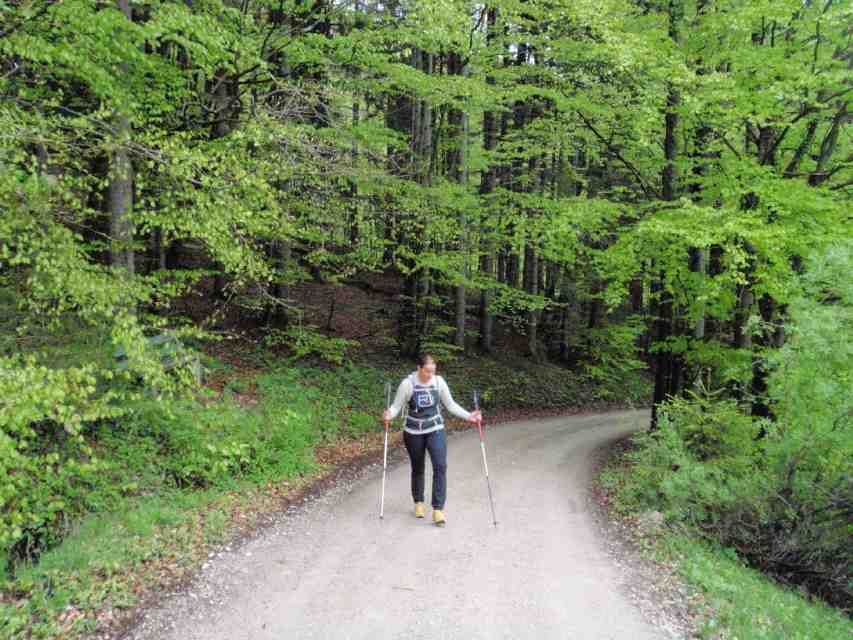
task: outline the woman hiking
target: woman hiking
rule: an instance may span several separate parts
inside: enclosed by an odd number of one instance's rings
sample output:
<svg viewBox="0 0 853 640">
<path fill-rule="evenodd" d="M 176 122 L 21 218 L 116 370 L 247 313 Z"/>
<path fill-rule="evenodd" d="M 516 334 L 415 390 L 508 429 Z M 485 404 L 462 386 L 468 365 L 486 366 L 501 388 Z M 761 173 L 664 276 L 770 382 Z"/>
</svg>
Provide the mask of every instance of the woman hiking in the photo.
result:
<svg viewBox="0 0 853 640">
<path fill-rule="evenodd" d="M 436 374 L 436 362 L 430 354 L 423 354 L 417 358 L 417 370 L 408 376 L 400 383 L 393 404 L 384 411 L 384 419 L 389 421 L 394 419 L 406 404 L 407 409 L 404 425 L 404 442 L 412 465 L 411 486 L 414 503 L 414 513 L 417 518 L 424 518 L 425 453 L 428 451 L 433 470 L 432 489 L 433 522 L 438 526 L 446 525 L 444 510 L 446 495 L 447 445 L 443 419 L 440 407 L 441 403 L 454 415 L 476 424 L 481 418 L 480 411 L 468 412 L 454 401 L 445 380 Z"/>
</svg>

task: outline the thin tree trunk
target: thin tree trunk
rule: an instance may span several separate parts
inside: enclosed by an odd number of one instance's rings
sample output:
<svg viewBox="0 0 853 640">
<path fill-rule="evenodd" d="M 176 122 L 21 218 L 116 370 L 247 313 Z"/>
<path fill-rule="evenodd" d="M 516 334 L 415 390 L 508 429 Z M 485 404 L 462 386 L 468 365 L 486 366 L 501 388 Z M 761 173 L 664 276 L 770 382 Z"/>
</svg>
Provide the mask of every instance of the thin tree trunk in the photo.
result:
<svg viewBox="0 0 853 640">
<path fill-rule="evenodd" d="M 691 271 L 700 274 L 700 278 L 704 281 L 707 269 L 707 252 L 703 249 L 695 249 L 691 258 Z M 702 304 L 693 327 L 693 338 L 697 341 L 703 341 L 705 337 L 706 323 L 706 318 L 704 310 L 704 304 Z"/>
<path fill-rule="evenodd" d="M 839 109 L 827 133 L 821 143 L 820 151 L 815 169 L 811 174 L 809 178 L 809 184 L 812 186 L 819 186 L 829 178 L 830 174 L 827 170 L 827 165 L 835 150 L 837 145 L 840 132 L 843 125 L 850 120 L 847 109 L 847 104 L 845 101 Z"/>
<path fill-rule="evenodd" d="M 484 352 L 490 353 L 493 349 L 494 337 L 494 315 L 489 311 L 489 307 L 492 297 L 492 290 L 487 286 L 481 290 L 480 301 L 480 346 Z M 487 277 L 493 277 L 494 262 L 493 255 L 488 247 L 481 257 L 480 267 L 481 273 Z"/>
<path fill-rule="evenodd" d="M 350 202 L 350 217 L 349 232 L 351 245 L 354 246 L 359 242 L 359 214 L 358 191 L 358 183 L 355 175 L 358 155 L 358 150 L 357 143 L 353 142 L 351 151 L 352 167 L 353 174 L 349 179 L 349 187 L 347 196 Z M 352 121 L 353 127 L 358 126 L 360 119 L 360 107 L 358 95 L 353 99 L 352 110 Z"/>
<path fill-rule="evenodd" d="M 274 321 L 285 323 L 289 320 L 285 305 L 285 301 L 290 297 L 290 290 L 285 275 L 291 259 L 291 243 L 282 239 L 276 239 L 270 242 L 269 250 L 276 275 L 269 290 L 273 300 L 267 309 L 267 322 Z"/>
<path fill-rule="evenodd" d="M 215 120 L 211 129 L 211 138 L 215 140 L 226 136 L 231 132 L 233 125 L 233 107 L 229 93 L 229 80 L 226 69 L 215 75 L 212 100 Z M 213 297 L 220 299 L 224 298 L 227 281 L 222 265 L 220 264 L 213 283 Z"/>
<path fill-rule="evenodd" d="M 448 160 L 448 171 L 451 178 L 464 187 L 467 186 L 468 176 L 467 152 L 469 123 L 467 113 L 463 110 L 452 109 L 449 115 L 451 143 L 451 149 Z M 454 341 L 456 346 L 464 349 L 467 306 L 466 288 L 464 282 L 457 285 L 455 293 L 455 315 L 456 323 Z M 468 261 L 469 248 L 468 223 L 466 212 L 462 209 L 460 215 L 460 226 L 462 230 L 461 249 L 464 255 L 463 278 L 467 280 L 469 276 Z M 468 73 L 459 53 L 451 53 L 448 57 L 448 73 L 452 75 L 464 76 Z"/>
<path fill-rule="evenodd" d="M 657 323 L 656 339 L 660 343 L 656 358 L 655 381 L 651 422 L 650 429 L 657 429 L 658 409 L 660 404 L 665 401 L 667 393 L 679 387 L 678 380 L 673 380 L 673 376 L 680 368 L 672 366 L 675 355 L 665 343 L 672 334 L 674 327 L 674 307 L 671 295 L 667 293 L 664 284 L 665 274 L 661 271 L 659 282 L 654 287 L 662 298 L 660 302 Z M 662 173 L 662 200 L 673 201 L 676 196 L 676 163 L 678 152 L 677 137 L 679 96 L 674 87 L 670 87 L 667 97 L 667 110 L 665 116 L 665 128 L 664 143 L 665 163 Z M 668 9 L 669 15 L 669 34 L 674 43 L 679 43 L 678 24 L 681 11 L 680 0 L 670 0 Z"/>
<path fill-rule="evenodd" d="M 752 378 L 750 387 L 751 403 L 751 416 L 762 418 L 773 418 L 767 397 L 768 385 L 767 381 L 769 372 L 767 368 L 765 355 L 759 351 L 754 351 L 752 361 Z M 772 345 L 774 331 L 767 326 L 773 322 L 776 309 L 776 303 L 770 296 L 765 294 L 760 299 L 758 305 L 760 314 L 764 325 L 758 333 L 757 343 L 759 347 L 767 348 Z"/>
<path fill-rule="evenodd" d="M 736 312 L 735 312 L 733 333 L 734 335 L 734 346 L 739 349 L 751 349 L 752 345 L 752 337 L 751 332 L 747 330 L 747 324 L 754 301 L 754 296 L 750 285 L 746 285 L 741 288 L 738 298 L 738 303 Z"/>
<path fill-rule="evenodd" d="M 559 357 L 562 362 L 569 364 L 571 354 L 570 349 L 571 327 L 571 307 L 574 296 L 574 287 L 568 273 L 567 268 L 563 267 L 560 274 L 559 293 L 559 300 L 561 304 L 560 338 Z"/>
<path fill-rule="evenodd" d="M 133 210 L 133 192 L 134 170 L 128 147 L 131 137 L 131 129 L 129 117 L 125 114 L 118 112 L 113 119 L 113 126 L 115 134 L 115 147 L 110 160 L 109 204 L 111 245 L 110 252 L 111 263 L 114 268 L 122 269 L 129 275 L 135 274 L 135 256 L 132 244 L 134 235 Z M 128 0 L 117 0 L 118 8 L 128 20 L 132 20 L 132 11 Z M 125 70 L 127 65 L 121 65 Z"/>
<path fill-rule="evenodd" d="M 538 281 L 538 262 L 539 258 L 535 247 L 530 245 L 526 248 L 525 263 L 529 263 L 529 272 L 532 274 L 530 278 L 528 293 L 533 296 L 537 296 L 539 292 Z M 539 314 L 538 310 L 531 310 L 528 314 L 528 354 L 535 359 L 539 356 L 538 339 L 538 330 Z"/>
<path fill-rule="evenodd" d="M 665 400 L 672 372 L 672 353 L 667 349 L 663 347 L 663 343 L 669 339 L 671 333 L 672 313 L 672 302 L 662 285 L 665 276 L 661 273 L 658 280 L 652 283 L 652 292 L 660 297 L 660 301 L 657 305 L 658 316 L 655 322 L 655 341 L 661 344 L 660 350 L 655 359 L 655 377 L 651 423 L 651 429 L 656 429 L 658 425 L 658 413 L 659 407 Z"/>
<path fill-rule="evenodd" d="M 153 233 L 152 238 L 152 247 L 154 256 L 155 270 L 164 271 L 167 269 L 167 257 L 166 246 L 163 237 L 163 232 L 161 228 L 156 228 Z"/>
<path fill-rule="evenodd" d="M 479 310 L 480 346 L 484 352 L 489 353 L 493 350 L 494 336 L 494 315 L 489 311 L 494 291 L 487 285 L 481 289 Z M 481 248 L 480 271 L 488 280 L 495 276 L 495 244 L 491 234 L 490 225 L 484 225 L 481 234 Z M 483 117 L 483 146 L 487 154 L 496 148 L 498 140 L 498 126 L 495 111 L 485 111 Z M 491 164 L 481 173 L 480 196 L 487 196 L 496 190 L 498 168 Z M 493 44 L 497 17 L 497 9 L 493 7 L 485 7 L 486 15 L 487 45 Z M 498 265 L 497 279 L 501 277 L 502 265 Z M 489 84 L 494 84 L 494 79 L 490 77 L 486 79 Z"/>
<path fill-rule="evenodd" d="M 428 338 L 429 326 L 428 291 L 430 284 L 430 276 L 427 271 L 410 261 L 406 266 L 409 272 L 405 280 L 403 305 L 401 305 L 399 327 L 399 342 L 403 356 L 415 356 L 420 350 L 424 339 Z M 424 100 L 407 99 L 410 105 L 409 131 L 410 141 L 410 152 L 407 167 L 420 185 L 427 186 L 431 184 L 434 162 L 433 115 L 431 106 Z M 433 73 L 434 56 L 413 46 L 410 59 L 411 65 L 426 74 Z M 418 255 L 427 249 L 428 242 L 423 232 L 406 239 L 399 240 L 409 242 L 409 248 L 414 255 Z M 398 125 L 406 123 L 397 121 Z"/>
</svg>

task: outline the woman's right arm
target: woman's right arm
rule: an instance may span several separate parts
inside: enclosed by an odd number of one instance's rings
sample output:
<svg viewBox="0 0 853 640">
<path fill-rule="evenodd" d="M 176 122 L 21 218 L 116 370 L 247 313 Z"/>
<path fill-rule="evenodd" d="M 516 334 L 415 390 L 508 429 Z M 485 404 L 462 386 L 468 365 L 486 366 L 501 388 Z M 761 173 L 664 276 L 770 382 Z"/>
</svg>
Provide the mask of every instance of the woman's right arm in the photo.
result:
<svg viewBox="0 0 853 640">
<path fill-rule="evenodd" d="M 404 405 L 410 399 L 412 391 L 408 378 L 405 378 L 400 384 L 397 390 L 393 403 L 385 412 L 385 419 L 392 420 L 398 416 Z"/>
</svg>

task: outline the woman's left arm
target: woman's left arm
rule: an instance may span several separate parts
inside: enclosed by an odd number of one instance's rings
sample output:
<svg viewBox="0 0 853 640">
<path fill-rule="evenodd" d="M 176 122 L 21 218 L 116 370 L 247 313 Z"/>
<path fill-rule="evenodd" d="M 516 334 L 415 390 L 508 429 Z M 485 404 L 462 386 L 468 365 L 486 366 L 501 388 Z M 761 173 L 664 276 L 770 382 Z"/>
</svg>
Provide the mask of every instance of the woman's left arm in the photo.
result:
<svg viewBox="0 0 853 640">
<path fill-rule="evenodd" d="M 452 397 L 448 386 L 446 382 L 442 377 L 438 377 L 438 386 L 439 396 L 442 402 L 451 413 L 465 420 L 471 420 L 472 414 L 456 403 Z"/>
</svg>

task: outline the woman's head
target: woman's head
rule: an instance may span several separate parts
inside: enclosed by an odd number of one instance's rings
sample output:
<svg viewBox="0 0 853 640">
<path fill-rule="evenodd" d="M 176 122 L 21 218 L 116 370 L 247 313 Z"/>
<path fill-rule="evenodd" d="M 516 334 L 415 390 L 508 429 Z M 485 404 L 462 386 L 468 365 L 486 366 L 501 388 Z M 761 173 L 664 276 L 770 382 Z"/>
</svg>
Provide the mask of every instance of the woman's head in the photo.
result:
<svg viewBox="0 0 853 640">
<path fill-rule="evenodd" d="M 435 373 L 436 367 L 435 361 L 432 355 L 428 353 L 418 355 L 416 362 L 419 376 L 423 382 L 429 381 Z"/>
</svg>

